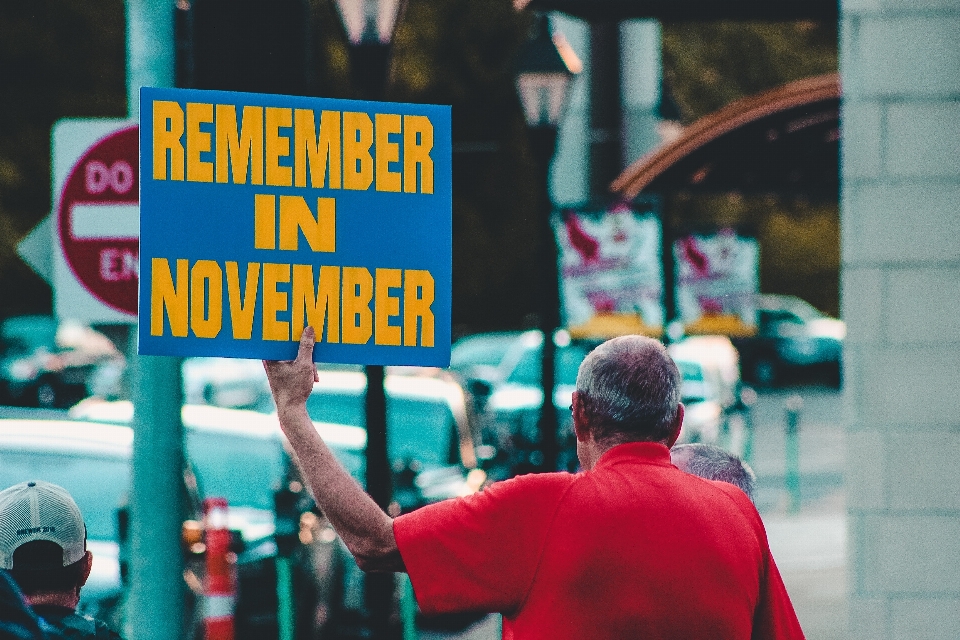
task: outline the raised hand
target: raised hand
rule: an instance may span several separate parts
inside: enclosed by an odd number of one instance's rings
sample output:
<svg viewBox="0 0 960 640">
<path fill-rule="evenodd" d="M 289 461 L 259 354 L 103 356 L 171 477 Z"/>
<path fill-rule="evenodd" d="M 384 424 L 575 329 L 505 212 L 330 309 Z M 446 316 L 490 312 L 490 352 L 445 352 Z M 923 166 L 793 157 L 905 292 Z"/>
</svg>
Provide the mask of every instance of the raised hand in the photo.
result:
<svg viewBox="0 0 960 640">
<path fill-rule="evenodd" d="M 313 360 L 313 351 L 315 343 L 315 333 L 312 327 L 307 326 L 302 334 L 296 359 L 291 361 L 274 361 L 264 360 L 263 364 L 277 408 L 279 414 L 283 414 L 285 410 L 304 406 L 313 388 L 313 383 L 319 380 L 316 366 Z"/>
</svg>

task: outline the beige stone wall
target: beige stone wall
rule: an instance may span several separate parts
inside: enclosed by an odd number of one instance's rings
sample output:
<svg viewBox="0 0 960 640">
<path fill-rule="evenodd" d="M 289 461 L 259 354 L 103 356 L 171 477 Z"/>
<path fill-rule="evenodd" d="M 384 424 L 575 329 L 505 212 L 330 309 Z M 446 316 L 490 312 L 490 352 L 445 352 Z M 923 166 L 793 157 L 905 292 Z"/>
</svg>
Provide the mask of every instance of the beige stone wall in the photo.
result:
<svg viewBox="0 0 960 640">
<path fill-rule="evenodd" d="M 845 362 L 849 462 L 848 470 L 851 576 L 851 629 L 856 637 L 872 640 L 960 638 L 960 0 L 843 0 L 841 24 L 841 69 L 844 85 L 841 217 L 842 233 L 841 307 L 849 330 Z"/>
</svg>

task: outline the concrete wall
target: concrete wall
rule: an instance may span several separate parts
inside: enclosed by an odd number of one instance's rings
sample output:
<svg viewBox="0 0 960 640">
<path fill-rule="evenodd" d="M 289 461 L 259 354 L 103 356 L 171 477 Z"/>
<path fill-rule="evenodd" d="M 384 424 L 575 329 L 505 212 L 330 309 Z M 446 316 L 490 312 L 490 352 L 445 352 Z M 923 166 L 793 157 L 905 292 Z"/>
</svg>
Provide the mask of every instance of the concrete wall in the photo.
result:
<svg viewBox="0 0 960 640">
<path fill-rule="evenodd" d="M 849 330 L 845 363 L 849 458 L 848 475 L 852 583 L 850 627 L 855 637 L 873 640 L 960 638 L 960 0 L 842 0 L 841 67 L 844 87 L 842 173 L 842 313 Z"/>
</svg>

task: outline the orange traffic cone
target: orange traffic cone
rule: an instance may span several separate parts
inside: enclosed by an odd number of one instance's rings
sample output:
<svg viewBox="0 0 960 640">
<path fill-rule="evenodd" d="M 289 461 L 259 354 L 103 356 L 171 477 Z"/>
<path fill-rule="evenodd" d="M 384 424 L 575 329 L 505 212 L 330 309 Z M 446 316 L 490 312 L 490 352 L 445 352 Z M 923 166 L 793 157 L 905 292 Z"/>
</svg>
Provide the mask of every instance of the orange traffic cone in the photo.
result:
<svg viewBox="0 0 960 640">
<path fill-rule="evenodd" d="M 225 498 L 206 498 L 204 502 L 204 523 L 206 551 L 206 574 L 204 584 L 205 599 L 204 606 L 205 640 L 234 640 L 234 608 L 236 592 L 235 560 L 230 551 L 231 535 L 227 525 L 227 502 Z"/>
</svg>

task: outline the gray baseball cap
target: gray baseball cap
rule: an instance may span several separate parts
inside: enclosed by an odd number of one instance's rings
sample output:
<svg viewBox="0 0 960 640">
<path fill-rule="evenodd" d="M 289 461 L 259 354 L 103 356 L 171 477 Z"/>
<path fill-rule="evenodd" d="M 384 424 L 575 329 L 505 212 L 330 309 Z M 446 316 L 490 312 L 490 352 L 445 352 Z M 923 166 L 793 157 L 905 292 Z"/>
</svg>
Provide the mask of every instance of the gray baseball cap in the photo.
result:
<svg viewBox="0 0 960 640">
<path fill-rule="evenodd" d="M 53 542 L 63 549 L 63 566 L 68 566 L 80 560 L 86 552 L 85 527 L 82 515 L 75 501 L 64 488 L 48 482 L 38 480 L 19 483 L 0 492 L 0 569 L 13 569 L 13 556 L 15 551 L 25 543 L 41 540 Z"/>
</svg>

